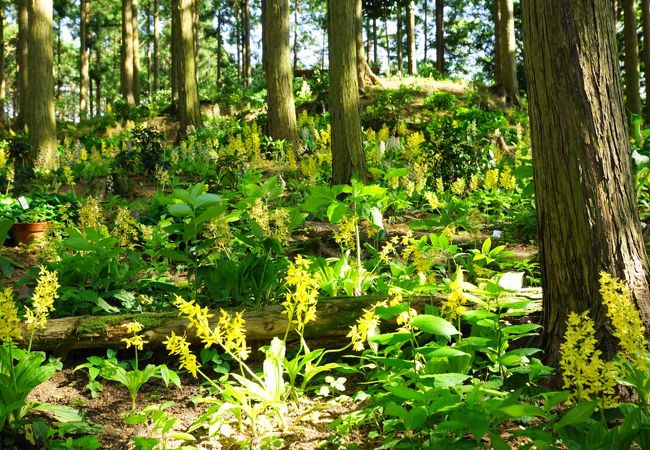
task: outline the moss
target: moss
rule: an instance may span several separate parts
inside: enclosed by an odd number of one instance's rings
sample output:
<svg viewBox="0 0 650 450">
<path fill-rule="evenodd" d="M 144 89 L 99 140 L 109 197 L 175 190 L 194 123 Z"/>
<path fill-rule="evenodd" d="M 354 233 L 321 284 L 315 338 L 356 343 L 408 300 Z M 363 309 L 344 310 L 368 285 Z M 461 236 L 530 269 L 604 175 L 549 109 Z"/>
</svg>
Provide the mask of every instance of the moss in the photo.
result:
<svg viewBox="0 0 650 450">
<path fill-rule="evenodd" d="M 103 316 L 89 317 L 80 319 L 75 328 L 74 335 L 81 336 L 105 335 L 107 327 L 113 327 L 133 320 L 140 322 L 143 326 L 145 331 L 152 328 L 155 328 L 165 323 L 166 320 L 177 316 L 174 314 L 158 314 L 152 315 L 122 314 L 124 315 Z"/>
</svg>

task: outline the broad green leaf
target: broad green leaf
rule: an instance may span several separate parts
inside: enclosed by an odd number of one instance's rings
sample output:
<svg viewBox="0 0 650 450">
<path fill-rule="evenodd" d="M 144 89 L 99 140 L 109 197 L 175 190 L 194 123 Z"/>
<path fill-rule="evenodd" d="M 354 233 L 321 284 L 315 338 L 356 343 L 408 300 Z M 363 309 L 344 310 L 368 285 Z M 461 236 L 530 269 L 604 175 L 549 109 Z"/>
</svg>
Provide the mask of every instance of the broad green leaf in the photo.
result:
<svg viewBox="0 0 650 450">
<path fill-rule="evenodd" d="M 382 319 L 387 320 L 399 315 L 400 314 L 409 310 L 409 306 L 408 302 L 403 302 L 398 305 L 386 307 L 379 307 L 379 306 L 375 308 L 375 314 Z"/>
<path fill-rule="evenodd" d="M 451 323 L 441 317 L 430 315 L 419 315 L 413 319 L 412 324 L 414 327 L 430 334 L 439 336 L 443 336 L 450 340 L 452 335 L 458 335 L 461 333 Z"/>
<path fill-rule="evenodd" d="M 425 423 L 428 417 L 428 412 L 425 406 L 416 406 L 410 410 L 404 420 L 404 424 L 407 430 L 419 430 Z"/>
<path fill-rule="evenodd" d="M 419 391 L 412 389 L 402 385 L 392 386 L 389 385 L 384 387 L 386 390 L 395 396 L 400 398 L 404 400 L 410 400 L 422 402 L 426 401 L 423 393 Z"/>
<path fill-rule="evenodd" d="M 410 333 L 397 333 L 389 333 L 376 335 L 369 338 L 369 342 L 370 342 L 382 345 L 392 345 L 407 342 L 412 338 Z"/>
<path fill-rule="evenodd" d="M 514 419 L 519 419 L 525 417 L 546 417 L 546 413 L 543 409 L 539 407 L 534 405 L 524 404 L 516 404 L 514 405 L 510 405 L 499 408 L 499 411 Z"/>
<path fill-rule="evenodd" d="M 382 212 L 376 207 L 372 207 L 370 210 L 371 217 L 372 219 L 372 223 L 379 228 L 383 230 L 384 229 Z"/>
<path fill-rule="evenodd" d="M 170 214 L 175 217 L 184 217 L 192 214 L 192 208 L 188 204 L 182 203 L 177 204 L 169 205 L 167 209 Z"/>
<path fill-rule="evenodd" d="M 570 425 L 582 424 L 590 420 L 596 409 L 597 405 L 596 401 L 584 401 L 579 403 L 566 412 L 562 418 L 555 424 L 554 429 L 557 430 Z"/>
<path fill-rule="evenodd" d="M 333 202 L 335 203 L 331 203 L 327 209 L 327 215 L 328 219 L 331 223 L 335 224 L 341 221 L 345 215 L 349 212 L 348 206 L 343 203 L 337 202 Z"/>
<path fill-rule="evenodd" d="M 542 328 L 542 326 L 538 324 L 534 324 L 524 324 L 514 325 L 508 326 L 503 328 L 502 332 L 507 335 L 515 335 L 529 333 L 535 330 Z"/>
</svg>

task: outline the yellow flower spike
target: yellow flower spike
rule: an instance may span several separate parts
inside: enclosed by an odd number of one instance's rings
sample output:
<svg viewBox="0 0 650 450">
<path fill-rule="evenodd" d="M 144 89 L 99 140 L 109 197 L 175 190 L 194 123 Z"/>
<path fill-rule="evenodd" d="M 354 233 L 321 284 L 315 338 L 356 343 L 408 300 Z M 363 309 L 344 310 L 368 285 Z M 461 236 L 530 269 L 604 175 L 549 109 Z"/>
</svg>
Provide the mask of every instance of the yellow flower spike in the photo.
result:
<svg viewBox="0 0 650 450">
<path fill-rule="evenodd" d="M 316 308 L 318 292 L 320 286 L 318 274 L 313 275 L 309 273 L 308 268 L 312 262 L 298 255 L 293 262 L 289 265 L 286 282 L 287 286 L 293 288 L 293 292 L 289 290 L 285 295 L 285 300 L 282 304 L 284 308 L 284 312 L 295 326 L 298 332 L 302 333 L 306 324 L 316 319 Z"/>
<path fill-rule="evenodd" d="M 50 312 L 54 310 L 54 301 L 59 295 L 57 291 L 60 286 L 58 282 L 58 276 L 56 271 L 48 271 L 44 266 L 40 266 L 40 273 L 38 281 L 32 297 L 32 308 L 26 308 L 26 322 L 30 329 L 42 328 L 43 330 L 46 326 L 47 318 Z"/>
<path fill-rule="evenodd" d="M 185 336 L 178 336 L 172 330 L 171 336 L 167 336 L 167 340 L 163 342 L 171 355 L 178 356 L 180 357 L 180 367 L 185 369 L 192 374 L 195 379 L 197 376 L 198 370 L 201 366 L 198 362 L 196 356 L 191 352 L 189 343 L 186 341 Z"/>
<path fill-rule="evenodd" d="M 491 169 L 486 172 L 483 184 L 486 190 L 493 190 L 498 187 L 499 179 L 499 169 Z"/>
<path fill-rule="evenodd" d="M 22 333 L 19 325 L 20 321 L 17 308 L 13 300 L 13 289 L 8 287 L 3 290 L 5 291 L 0 291 L 0 342 L 10 341 L 22 338 Z"/>
<path fill-rule="evenodd" d="M 464 292 L 464 278 L 462 270 L 458 265 L 455 278 L 449 285 L 451 290 L 446 300 L 441 303 L 441 314 L 452 321 L 456 319 L 467 309 L 464 305 L 467 301 L 467 297 Z"/>
<path fill-rule="evenodd" d="M 132 334 L 136 334 L 143 330 L 143 325 L 137 321 L 133 321 L 122 325 L 122 327 L 127 329 L 127 333 Z"/>
</svg>

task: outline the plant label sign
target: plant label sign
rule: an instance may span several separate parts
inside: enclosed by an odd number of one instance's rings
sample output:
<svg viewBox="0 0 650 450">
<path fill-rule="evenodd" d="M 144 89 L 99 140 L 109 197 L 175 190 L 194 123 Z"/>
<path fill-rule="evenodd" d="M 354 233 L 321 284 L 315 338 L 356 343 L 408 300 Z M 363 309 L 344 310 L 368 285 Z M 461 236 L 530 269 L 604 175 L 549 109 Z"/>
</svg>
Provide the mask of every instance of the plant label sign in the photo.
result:
<svg viewBox="0 0 650 450">
<path fill-rule="evenodd" d="M 20 196 L 19 198 L 18 196 L 18 201 L 23 209 L 24 210 L 26 210 L 30 208 L 30 207 L 25 197 L 24 196 Z"/>
</svg>

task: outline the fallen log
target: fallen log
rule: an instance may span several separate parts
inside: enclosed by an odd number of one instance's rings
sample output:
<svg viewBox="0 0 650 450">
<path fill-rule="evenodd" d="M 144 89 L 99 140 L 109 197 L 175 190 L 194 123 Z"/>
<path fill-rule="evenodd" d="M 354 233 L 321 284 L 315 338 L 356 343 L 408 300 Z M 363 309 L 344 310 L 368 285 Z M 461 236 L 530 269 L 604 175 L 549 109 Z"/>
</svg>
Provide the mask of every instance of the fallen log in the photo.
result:
<svg viewBox="0 0 650 450">
<path fill-rule="evenodd" d="M 129 337 L 123 324 L 136 320 L 144 325 L 143 333 L 148 341 L 147 348 L 161 347 L 163 342 L 172 331 L 180 335 L 187 333 L 188 340 L 197 342 L 196 336 L 187 330 L 187 321 L 174 312 L 146 313 L 103 316 L 83 316 L 48 320 L 46 329 L 37 331 L 33 338 L 32 349 L 51 351 L 64 355 L 70 351 L 83 349 L 118 348 L 123 346 L 121 339 Z M 322 299 L 317 304 L 317 320 L 308 324 L 305 329 L 305 338 L 312 342 L 345 342 L 349 330 L 363 311 L 378 301 L 385 300 L 386 296 L 373 295 L 358 297 L 342 297 Z M 275 336 L 283 336 L 287 326 L 287 318 L 281 305 L 272 305 L 257 310 L 244 312 L 247 340 L 251 342 L 258 341 L 266 343 Z M 408 299 L 412 307 L 421 313 L 426 305 L 439 305 L 444 296 L 423 296 Z M 535 300 L 541 299 L 541 290 L 532 288 L 518 293 L 517 297 Z M 213 320 L 219 317 L 219 311 L 213 311 Z M 29 334 L 24 330 L 23 334 L 25 341 Z M 234 312 L 235 308 L 227 311 Z M 28 344 L 23 340 L 22 345 Z"/>
</svg>

